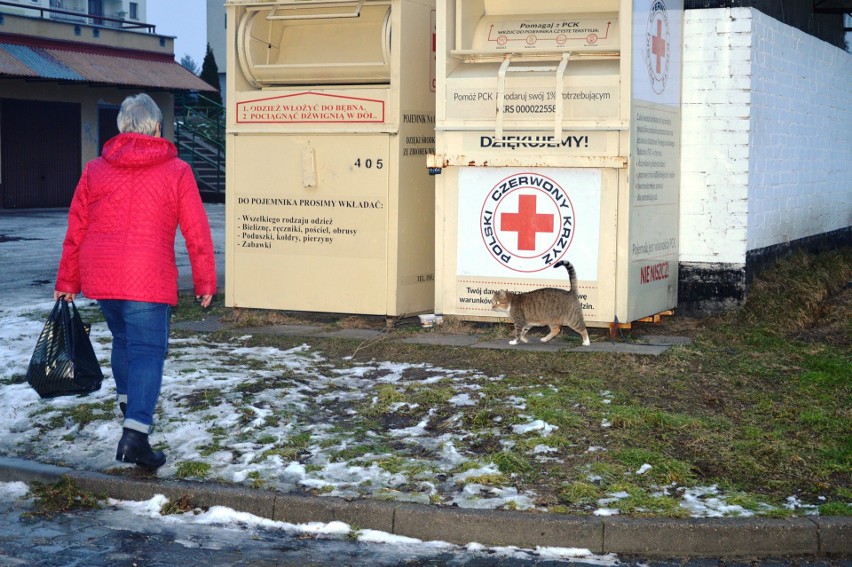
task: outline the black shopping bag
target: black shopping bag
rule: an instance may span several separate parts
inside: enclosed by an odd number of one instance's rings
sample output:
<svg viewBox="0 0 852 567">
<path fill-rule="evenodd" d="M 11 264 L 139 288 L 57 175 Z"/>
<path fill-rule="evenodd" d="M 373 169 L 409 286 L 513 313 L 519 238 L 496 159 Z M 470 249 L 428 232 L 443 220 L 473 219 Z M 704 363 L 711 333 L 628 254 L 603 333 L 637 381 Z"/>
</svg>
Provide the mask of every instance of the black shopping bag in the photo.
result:
<svg viewBox="0 0 852 567">
<path fill-rule="evenodd" d="M 73 302 L 68 302 L 60 298 L 56 303 L 39 337 L 27 371 L 27 381 L 42 398 L 48 398 L 69 395 L 84 395 L 99 389 L 103 380 L 103 375 L 88 335 L 88 328 L 82 320 Z"/>
</svg>

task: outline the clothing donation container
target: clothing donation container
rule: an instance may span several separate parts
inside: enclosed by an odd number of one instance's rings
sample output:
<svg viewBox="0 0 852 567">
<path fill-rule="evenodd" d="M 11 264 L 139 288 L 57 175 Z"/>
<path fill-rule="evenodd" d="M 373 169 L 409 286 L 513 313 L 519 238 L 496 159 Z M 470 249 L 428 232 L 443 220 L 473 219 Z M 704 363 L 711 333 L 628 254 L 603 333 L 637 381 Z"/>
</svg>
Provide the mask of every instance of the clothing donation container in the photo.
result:
<svg viewBox="0 0 852 567">
<path fill-rule="evenodd" d="M 624 325 L 673 309 L 677 300 L 679 158 L 682 0 L 438 0 L 436 150 L 427 163 L 436 180 L 436 312 L 469 320 L 490 320 L 499 316 L 489 308 L 494 290 L 528 291 L 541 287 L 570 288 L 567 271 L 552 266 L 561 259 L 574 264 L 586 323 L 593 326 Z"/>
<path fill-rule="evenodd" d="M 434 302 L 434 183 L 424 166 L 427 154 L 434 152 L 435 0 L 308 0 L 256 1 L 230 0 L 226 3 L 228 38 L 227 78 L 226 301 L 227 306 L 307 311 L 385 315 L 432 312 Z"/>
</svg>

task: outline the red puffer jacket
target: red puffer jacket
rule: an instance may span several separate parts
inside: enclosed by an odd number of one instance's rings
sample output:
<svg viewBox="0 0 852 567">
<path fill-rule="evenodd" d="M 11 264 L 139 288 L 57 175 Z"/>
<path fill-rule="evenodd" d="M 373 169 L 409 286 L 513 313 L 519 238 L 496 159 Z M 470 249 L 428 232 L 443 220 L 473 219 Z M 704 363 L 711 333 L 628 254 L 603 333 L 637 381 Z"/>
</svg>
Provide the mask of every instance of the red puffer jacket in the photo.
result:
<svg viewBox="0 0 852 567">
<path fill-rule="evenodd" d="M 177 158 L 177 148 L 170 142 L 162 138 L 132 133 L 123 133 L 109 140 L 103 148 L 102 157 L 88 162 L 77 186 L 70 208 L 68 225 L 55 290 L 68 293 L 83 293 L 90 299 L 119 299 L 176 305 L 178 271 L 174 254 L 176 231 L 179 225 L 190 256 L 195 295 L 214 295 L 216 291 L 216 271 L 210 227 L 191 168 L 187 163 Z"/>
</svg>

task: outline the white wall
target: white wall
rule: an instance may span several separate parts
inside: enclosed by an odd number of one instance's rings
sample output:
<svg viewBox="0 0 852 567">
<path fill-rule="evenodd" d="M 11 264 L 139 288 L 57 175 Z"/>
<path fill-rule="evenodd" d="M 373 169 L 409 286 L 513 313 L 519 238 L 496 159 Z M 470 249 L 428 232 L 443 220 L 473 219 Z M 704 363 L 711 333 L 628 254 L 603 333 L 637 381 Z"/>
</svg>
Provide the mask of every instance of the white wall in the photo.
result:
<svg viewBox="0 0 852 567">
<path fill-rule="evenodd" d="M 753 152 L 750 162 L 748 250 L 757 249 L 847 227 L 852 224 L 852 55 L 757 12 L 752 12 L 753 30 L 751 105 L 753 115 L 749 142 Z"/>
<path fill-rule="evenodd" d="M 751 29 L 749 18 L 731 17 L 732 9 L 688 10 L 684 12 L 684 50 L 682 128 L 682 155 L 680 239 L 681 262 L 744 264 L 748 231 L 747 204 L 748 175 Z M 749 10 L 738 10 L 743 14 L 749 14 Z"/>
<path fill-rule="evenodd" d="M 685 11 L 680 262 L 745 265 L 746 252 L 846 227 L 852 222 L 852 55 L 782 23 L 750 8 Z"/>
</svg>

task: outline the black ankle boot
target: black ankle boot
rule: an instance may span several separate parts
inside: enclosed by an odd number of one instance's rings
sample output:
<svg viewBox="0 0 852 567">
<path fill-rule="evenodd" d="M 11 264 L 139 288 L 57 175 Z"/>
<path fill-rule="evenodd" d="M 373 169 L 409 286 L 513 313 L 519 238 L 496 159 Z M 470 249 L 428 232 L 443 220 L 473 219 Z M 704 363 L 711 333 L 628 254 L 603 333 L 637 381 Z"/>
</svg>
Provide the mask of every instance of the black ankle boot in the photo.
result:
<svg viewBox="0 0 852 567">
<path fill-rule="evenodd" d="M 157 468 L 163 465 L 166 461 L 165 454 L 161 451 L 153 451 L 149 444 L 148 435 L 132 429 L 124 428 L 122 437 L 118 445 L 116 456 L 116 461 L 131 463 L 149 468 Z"/>
</svg>

